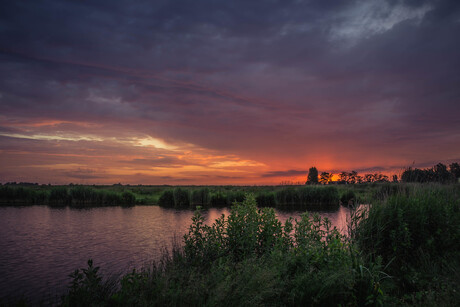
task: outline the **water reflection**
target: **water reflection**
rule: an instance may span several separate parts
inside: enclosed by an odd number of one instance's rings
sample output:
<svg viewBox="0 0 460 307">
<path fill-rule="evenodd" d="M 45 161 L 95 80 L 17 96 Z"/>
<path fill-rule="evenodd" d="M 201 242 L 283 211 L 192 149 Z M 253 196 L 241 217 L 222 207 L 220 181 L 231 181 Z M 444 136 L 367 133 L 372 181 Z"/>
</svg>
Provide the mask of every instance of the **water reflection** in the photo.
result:
<svg viewBox="0 0 460 307">
<path fill-rule="evenodd" d="M 85 267 L 88 258 L 92 258 L 96 266 L 101 266 L 102 272 L 113 274 L 125 272 L 135 267 L 145 266 L 153 260 L 158 260 L 164 248 L 170 248 L 174 238 L 180 243 L 190 224 L 193 211 L 160 208 L 156 206 L 139 206 L 126 208 L 118 207 L 108 207 L 87 209 L 53 208 L 42 206 L 0 208 L 0 293 L 0 298 L 23 294 L 27 297 L 34 299 L 54 296 L 63 293 L 70 280 L 67 275 L 77 268 Z M 333 225 L 345 231 L 348 213 L 348 209 L 342 207 L 336 212 L 320 212 L 321 215 L 329 218 Z M 230 211 L 225 208 L 214 208 L 203 212 L 205 223 L 210 224 L 224 213 L 227 217 Z M 298 218 L 303 211 L 278 211 L 277 216 L 283 223 L 290 216 Z"/>
</svg>

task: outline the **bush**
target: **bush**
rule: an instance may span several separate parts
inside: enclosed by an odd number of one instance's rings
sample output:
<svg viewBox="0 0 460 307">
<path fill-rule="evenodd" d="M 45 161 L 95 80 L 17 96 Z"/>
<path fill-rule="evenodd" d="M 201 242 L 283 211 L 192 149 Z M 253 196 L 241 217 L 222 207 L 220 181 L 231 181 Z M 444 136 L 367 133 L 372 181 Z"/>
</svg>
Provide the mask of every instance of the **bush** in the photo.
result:
<svg viewBox="0 0 460 307">
<path fill-rule="evenodd" d="M 124 191 L 121 196 L 122 197 L 123 205 L 134 205 L 136 201 L 136 198 L 134 194 L 130 191 Z"/>
<path fill-rule="evenodd" d="M 357 200 L 354 191 L 350 190 L 346 190 L 342 195 L 340 199 L 341 204 L 346 206 L 350 205 L 354 205 L 354 204 L 356 201 Z"/>
<path fill-rule="evenodd" d="M 175 188 L 173 192 L 174 200 L 174 207 L 177 208 L 186 208 L 190 207 L 190 199 L 188 190 L 186 190 L 178 187 L 176 188 Z"/>
<path fill-rule="evenodd" d="M 93 267 L 93 262 L 90 258 L 88 261 L 88 267 L 85 269 L 78 269 L 68 276 L 72 279 L 69 289 L 69 293 L 63 299 L 62 306 L 91 306 L 104 305 L 113 292 L 115 292 L 115 284 L 109 281 L 103 282 L 102 278 L 99 273 L 99 267 Z"/>
<path fill-rule="evenodd" d="M 164 191 L 163 191 L 158 201 L 158 205 L 164 207 L 168 207 L 173 208 L 175 205 L 174 198 L 174 194 L 172 190 L 166 190 Z"/>
</svg>

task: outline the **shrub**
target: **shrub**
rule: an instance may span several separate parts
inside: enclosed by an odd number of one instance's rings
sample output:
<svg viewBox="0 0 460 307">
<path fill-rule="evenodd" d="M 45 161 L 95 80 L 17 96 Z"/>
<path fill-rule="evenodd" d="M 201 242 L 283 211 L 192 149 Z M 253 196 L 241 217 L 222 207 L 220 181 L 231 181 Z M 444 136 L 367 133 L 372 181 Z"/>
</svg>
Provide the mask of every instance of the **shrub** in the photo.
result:
<svg viewBox="0 0 460 307">
<path fill-rule="evenodd" d="M 342 204 L 343 205 L 353 205 L 356 201 L 357 200 L 354 191 L 350 190 L 346 190 L 342 195 L 340 199 L 340 201 Z"/>
<path fill-rule="evenodd" d="M 175 206 L 174 198 L 174 194 L 172 190 L 166 190 L 164 191 L 163 191 L 158 201 L 158 205 L 164 207 L 171 207 L 171 208 Z"/>
<path fill-rule="evenodd" d="M 134 205 L 136 201 L 136 198 L 134 194 L 130 191 L 124 191 L 121 196 L 124 205 Z"/>
<path fill-rule="evenodd" d="M 113 282 L 108 281 L 104 282 L 98 271 L 99 271 L 99 267 L 94 267 L 93 262 L 90 258 L 88 261 L 88 267 L 85 269 L 78 269 L 68 276 L 72 279 L 69 289 L 68 295 L 64 297 L 62 304 L 64 306 L 88 306 L 103 305 L 115 290 L 115 286 Z"/>
<path fill-rule="evenodd" d="M 190 206 L 190 202 L 189 191 L 178 187 L 176 188 L 175 188 L 173 192 L 174 200 L 174 206 L 177 208 L 187 208 Z"/>
</svg>

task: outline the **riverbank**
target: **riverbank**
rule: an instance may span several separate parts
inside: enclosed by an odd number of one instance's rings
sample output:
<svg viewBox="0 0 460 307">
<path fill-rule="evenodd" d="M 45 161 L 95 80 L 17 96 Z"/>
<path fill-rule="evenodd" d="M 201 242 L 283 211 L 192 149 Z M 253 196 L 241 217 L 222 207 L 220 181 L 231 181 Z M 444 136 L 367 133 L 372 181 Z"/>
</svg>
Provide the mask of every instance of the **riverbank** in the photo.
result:
<svg viewBox="0 0 460 307">
<path fill-rule="evenodd" d="M 348 237 L 330 226 L 330 222 L 316 215 L 305 214 L 293 224 L 291 220 L 281 223 L 270 208 L 257 209 L 255 196 L 248 196 L 241 205 L 233 206 L 230 216 L 218 218 L 212 226 L 205 226 L 200 212 L 195 213 L 188 233 L 184 238 L 185 247 L 178 247 L 153 266 L 129 273 L 121 278 L 116 286 L 102 280 L 95 265 L 90 261 L 87 268 L 75 272 L 69 292 L 63 299 L 63 305 L 93 304 L 112 306 L 136 305 L 165 306 L 206 305 L 259 306 L 338 305 L 365 306 L 398 305 L 453 306 L 459 302 L 460 242 L 460 207 L 459 188 L 452 186 L 449 191 L 438 186 L 421 186 L 410 191 L 400 191 L 375 202 L 372 206 L 360 207 L 352 215 Z"/>
</svg>

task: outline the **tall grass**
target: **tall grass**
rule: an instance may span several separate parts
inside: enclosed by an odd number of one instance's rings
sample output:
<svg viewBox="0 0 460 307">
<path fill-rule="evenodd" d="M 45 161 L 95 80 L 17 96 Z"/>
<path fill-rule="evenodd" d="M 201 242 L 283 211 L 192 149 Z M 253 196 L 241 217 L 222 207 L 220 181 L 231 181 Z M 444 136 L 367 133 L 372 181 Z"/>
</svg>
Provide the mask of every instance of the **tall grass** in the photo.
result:
<svg viewBox="0 0 460 307">
<path fill-rule="evenodd" d="M 406 294 L 414 302 L 434 293 L 444 293 L 439 297 L 431 297 L 430 299 L 460 298 L 458 292 L 455 294 L 460 282 L 458 271 L 460 263 L 460 194 L 456 186 L 424 185 L 413 185 L 410 189 L 406 187 L 388 195 L 384 200 L 376 202 L 369 207 L 361 211 L 352 228 L 353 237 L 358 247 L 370 263 L 380 259 L 387 267 L 387 272 L 394 277 L 396 295 Z"/>
<path fill-rule="evenodd" d="M 327 187 L 319 186 L 307 186 L 303 187 L 279 187 L 273 191 L 265 187 L 258 188 L 255 192 L 258 205 L 262 207 L 268 207 L 300 209 L 333 209 L 338 207 L 339 203 L 339 197 L 338 188 L 331 186 Z M 232 190 L 234 189 L 216 188 L 212 189 L 208 188 L 191 189 L 181 188 L 177 188 L 172 191 L 168 190 L 163 191 L 159 199 L 158 204 L 165 207 L 186 208 L 199 206 L 204 207 L 230 207 L 234 202 L 241 203 L 244 199 L 245 194 L 244 189 Z M 173 197 L 170 196 L 173 192 Z"/>
<path fill-rule="evenodd" d="M 104 206 L 117 205 L 128 206 L 140 203 L 134 193 L 129 190 L 114 191 L 106 189 L 99 189 L 92 187 L 79 185 L 73 186 L 56 186 L 34 187 L 10 186 L 0 186 L 0 201 L 2 204 L 25 205 L 48 205 L 58 207 L 63 206 L 86 207 L 97 205 L 98 206 Z"/>
</svg>

